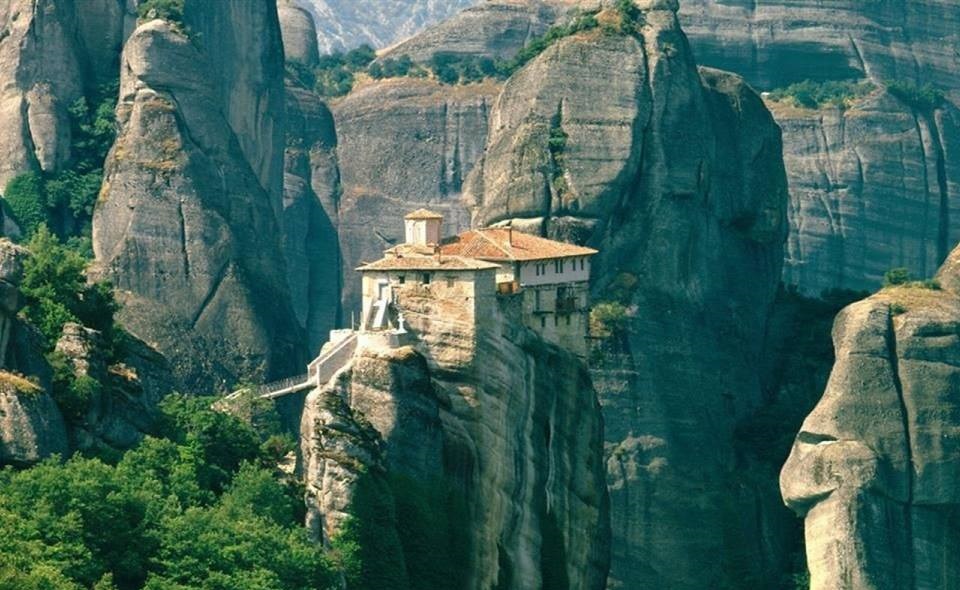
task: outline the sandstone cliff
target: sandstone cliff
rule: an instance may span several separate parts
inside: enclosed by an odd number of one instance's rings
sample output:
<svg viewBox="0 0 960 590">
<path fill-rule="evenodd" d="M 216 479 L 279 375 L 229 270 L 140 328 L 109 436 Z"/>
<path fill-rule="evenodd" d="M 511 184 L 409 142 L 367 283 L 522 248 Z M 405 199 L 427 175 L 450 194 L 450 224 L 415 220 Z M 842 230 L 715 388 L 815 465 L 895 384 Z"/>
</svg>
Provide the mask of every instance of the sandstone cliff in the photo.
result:
<svg viewBox="0 0 960 590">
<path fill-rule="evenodd" d="M 279 219 L 282 208 L 284 126 L 283 54 L 276 9 L 265 2 L 186 2 L 183 25 L 157 20 L 141 23 L 128 40 L 123 53 L 117 139 L 109 155 L 94 221 L 94 248 L 101 275 L 110 278 L 123 295 L 121 321 L 168 357 L 180 377 L 195 390 L 217 390 L 243 377 L 270 376 L 295 373 L 303 360 L 302 339 L 290 302 L 281 247 Z"/>
<path fill-rule="evenodd" d="M 815 295 L 828 288 L 876 289 L 885 270 L 902 265 L 925 277 L 933 273 L 960 237 L 957 213 L 960 178 L 955 146 L 960 142 L 955 105 L 960 101 L 960 55 L 955 50 L 960 29 L 960 8 L 953 2 L 938 0 L 886 3 L 842 2 L 721 2 L 714 0 L 682 0 L 680 15 L 700 63 L 739 72 L 759 90 L 769 90 L 807 79 L 826 80 L 867 79 L 881 90 L 894 81 L 918 87 L 929 84 L 951 99 L 933 108 L 920 108 L 879 91 L 847 112 L 831 107 L 815 111 L 773 105 L 775 115 L 784 130 L 784 157 L 791 185 L 791 235 L 784 272 L 785 281 Z"/>
<path fill-rule="evenodd" d="M 601 417 L 588 372 L 578 359 L 499 316 L 483 318 L 483 326 L 462 322 L 441 311 L 450 307 L 426 297 L 413 296 L 402 301 L 417 340 L 415 345 L 391 349 L 362 343 L 351 363 L 324 387 L 310 393 L 303 416 L 301 442 L 307 488 L 308 522 L 318 535 L 333 541 L 359 519 L 362 539 L 372 486 L 394 490 L 373 515 L 380 524 L 376 544 L 385 553 L 394 544 L 421 543 L 403 554 L 407 564 L 382 587 L 414 587 L 487 589 L 565 588 L 604 589 L 609 556 L 607 499 L 604 487 Z M 410 518 L 410 504 L 424 503 L 437 529 L 421 534 L 422 521 Z M 436 545 L 443 554 L 430 555 L 424 569 L 422 547 L 439 534 L 444 541 Z M 430 573 L 452 566 L 449 577 L 428 583 Z"/>
<path fill-rule="evenodd" d="M 784 501 L 805 519 L 807 555 L 812 590 L 960 588 L 960 571 L 952 556 L 960 544 L 956 518 L 957 494 L 957 462 L 960 457 L 960 419 L 955 401 L 960 363 L 960 249 L 954 251 L 937 276 L 940 286 L 917 284 L 886 288 L 870 298 L 848 307 L 836 319 L 833 336 L 837 359 L 822 399 L 805 421 L 780 477 Z"/>
<path fill-rule="evenodd" d="M 783 557 L 768 542 L 768 513 L 775 509 L 771 496 L 737 481 L 733 436 L 736 423 L 760 401 L 758 363 L 766 319 L 779 279 L 786 226 L 786 187 L 779 130 L 760 99 L 739 77 L 713 70 L 698 71 L 671 2 L 650 2 L 634 35 L 609 35 L 593 30 L 558 41 L 508 80 L 489 116 L 491 124 L 484 157 L 466 183 L 477 223 L 505 223 L 590 244 L 600 250 L 593 273 L 595 299 L 621 303 L 626 324 L 599 355 L 606 361 L 593 372 L 604 409 L 613 537 L 612 588 L 685 588 L 765 586 L 778 575 Z"/>
<path fill-rule="evenodd" d="M 0 5 L 0 124 L 5 131 L 0 138 L 0 190 L 17 174 L 30 171 L 57 172 L 70 160 L 71 130 L 68 109 L 75 101 L 94 90 L 99 85 L 116 79 L 120 47 L 132 27 L 133 15 L 125 0 L 89 0 L 79 4 L 73 0 L 4 0 Z"/>
</svg>

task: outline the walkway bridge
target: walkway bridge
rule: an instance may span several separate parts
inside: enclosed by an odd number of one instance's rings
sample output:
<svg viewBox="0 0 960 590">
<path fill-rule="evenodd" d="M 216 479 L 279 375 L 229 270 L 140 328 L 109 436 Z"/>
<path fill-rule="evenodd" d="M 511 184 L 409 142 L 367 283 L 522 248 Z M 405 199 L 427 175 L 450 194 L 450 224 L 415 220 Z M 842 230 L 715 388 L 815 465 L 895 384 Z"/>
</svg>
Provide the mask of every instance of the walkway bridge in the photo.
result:
<svg viewBox="0 0 960 590">
<path fill-rule="evenodd" d="M 357 347 L 358 337 L 355 331 L 350 332 L 309 364 L 307 373 L 260 385 L 241 389 L 231 393 L 224 399 L 229 400 L 236 399 L 252 389 L 254 396 L 263 399 L 275 399 L 290 394 L 322 386 L 328 382 L 334 375 L 350 361 Z"/>
</svg>

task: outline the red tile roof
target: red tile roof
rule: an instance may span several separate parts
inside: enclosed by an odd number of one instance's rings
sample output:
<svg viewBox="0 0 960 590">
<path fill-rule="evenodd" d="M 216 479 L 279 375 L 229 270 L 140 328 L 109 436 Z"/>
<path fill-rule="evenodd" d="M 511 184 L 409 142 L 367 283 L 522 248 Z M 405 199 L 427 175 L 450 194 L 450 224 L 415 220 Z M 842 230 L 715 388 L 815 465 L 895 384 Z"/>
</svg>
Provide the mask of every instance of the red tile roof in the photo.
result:
<svg viewBox="0 0 960 590">
<path fill-rule="evenodd" d="M 459 256 L 496 261 L 525 261 L 584 256 L 592 256 L 598 252 L 594 249 L 544 238 L 508 228 L 488 228 L 467 231 L 457 236 L 443 240 L 440 248 L 444 255 Z"/>
</svg>

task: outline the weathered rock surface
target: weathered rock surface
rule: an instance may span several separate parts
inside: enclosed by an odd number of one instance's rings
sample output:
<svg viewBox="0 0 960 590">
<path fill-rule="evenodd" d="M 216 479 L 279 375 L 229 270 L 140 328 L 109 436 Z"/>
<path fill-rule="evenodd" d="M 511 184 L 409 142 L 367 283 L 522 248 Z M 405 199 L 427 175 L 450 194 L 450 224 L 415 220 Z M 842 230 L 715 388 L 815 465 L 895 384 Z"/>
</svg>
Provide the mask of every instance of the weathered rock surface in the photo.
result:
<svg viewBox="0 0 960 590">
<path fill-rule="evenodd" d="M 880 284 L 886 270 L 904 266 L 917 276 L 930 277 L 960 238 L 960 113 L 950 102 L 933 112 L 916 111 L 887 93 L 878 91 L 848 110 L 829 108 L 818 110 L 799 109 L 777 103 L 769 103 L 784 133 L 784 159 L 788 174 L 791 195 L 790 216 L 791 226 L 784 271 L 784 280 L 814 294 L 832 288 L 871 290 Z"/>
<path fill-rule="evenodd" d="M 601 251 L 594 262 L 593 281 L 596 300 L 618 299 L 626 306 L 629 328 L 607 363 L 594 372 L 604 412 L 613 533 L 610 587 L 691 589 L 750 584 L 763 588 L 778 576 L 784 556 L 768 550 L 765 513 L 772 499 L 737 483 L 733 441 L 734 426 L 761 398 L 757 365 L 767 316 L 780 276 L 787 196 L 779 130 L 758 96 L 739 77 L 713 70 L 698 71 L 670 3 L 655 3 L 637 37 L 587 32 L 557 42 L 507 81 L 490 115 L 490 132 L 484 157 L 466 183 L 477 223 L 503 222 L 590 244 Z"/>
<path fill-rule="evenodd" d="M 959 499 L 957 462 L 960 458 L 960 413 L 956 400 L 960 368 L 960 249 L 954 251 L 938 275 L 942 291 L 912 286 L 889 288 L 844 310 L 836 320 L 833 336 L 837 360 L 821 401 L 804 422 L 781 476 L 781 489 L 786 503 L 805 519 L 807 556 L 812 590 L 960 588 L 960 568 L 952 555 L 960 546 L 960 528 L 955 518 Z"/>
<path fill-rule="evenodd" d="M 316 353 L 327 337 L 329 331 L 337 326 L 340 320 L 341 274 L 340 249 L 338 235 L 340 192 L 340 175 L 337 160 L 337 139 L 333 117 L 327 106 L 313 93 L 288 82 L 286 114 L 287 120 L 283 213 L 283 248 L 293 306 L 298 322 L 306 332 L 308 351 Z"/>
<path fill-rule="evenodd" d="M 78 58 L 79 49 L 75 41 L 76 27 L 72 2 L 21 0 L 6 0 L 0 3 L 0 125 L 5 130 L 0 139 L 0 191 L 9 179 L 21 172 L 42 170 L 53 171 L 66 162 L 70 155 L 70 130 L 67 109 L 73 101 L 82 96 L 82 72 Z"/>
<path fill-rule="evenodd" d="M 286 60 L 312 67 L 316 65 L 319 57 L 316 28 L 312 17 L 307 10 L 295 4 L 294 0 L 279 0 L 277 8 Z"/>
<path fill-rule="evenodd" d="M 452 15 L 463 8 L 476 4 L 477 0 L 298 0 L 301 6 L 310 11 L 317 25 L 318 41 L 322 53 L 351 49 L 367 43 L 374 47 L 384 47 L 414 34 L 429 25 Z"/>
<path fill-rule="evenodd" d="M 340 175 L 339 233 L 344 273 L 342 302 L 344 311 L 359 309 L 359 290 L 353 269 L 363 261 L 375 260 L 403 235 L 402 212 L 425 206 L 444 214 L 446 231 L 452 232 L 469 225 L 469 215 L 461 199 L 465 178 L 470 174 L 483 152 L 488 123 L 488 114 L 499 87 L 491 82 L 453 87 L 426 80 L 405 78 L 386 80 L 361 86 L 345 98 L 332 105 L 337 131 L 337 152 Z"/>
<path fill-rule="evenodd" d="M 122 323 L 167 356 L 181 380 L 197 390 L 218 390 L 242 377 L 271 377 L 300 372 L 303 360 L 302 337 L 289 301 L 278 220 L 282 208 L 283 124 L 282 50 L 276 13 L 264 3 L 232 2 L 187 2 L 184 19 L 193 39 L 161 19 L 140 24 L 124 48 L 118 116 L 119 135 L 108 157 L 104 184 L 94 216 L 94 248 L 101 275 L 110 278 L 123 295 Z"/>
<path fill-rule="evenodd" d="M 444 307 L 427 297 L 402 302 L 419 342 L 413 347 L 390 349 L 361 346 L 351 363 L 326 386 L 310 393 L 303 416 L 301 444 L 307 483 L 308 521 L 318 534 L 333 535 L 350 511 L 350 502 L 362 478 L 374 473 L 401 474 L 432 486 L 446 480 L 466 502 L 468 521 L 458 533 L 467 537 L 469 567 L 463 572 L 466 588 L 543 588 L 549 572 L 560 572 L 569 589 L 604 589 L 609 552 L 607 501 L 604 485 L 601 419 L 589 375 L 579 360 L 498 316 L 483 319 L 482 324 L 468 324 L 439 312 Z"/>
<path fill-rule="evenodd" d="M 68 451 L 66 431 L 62 416 L 55 402 L 44 390 L 19 376 L 0 370 L 0 465 L 14 465 L 23 466 L 35 463 L 54 454 L 65 456 Z"/>
<path fill-rule="evenodd" d="M 774 106 L 775 117 L 784 130 L 784 157 L 791 185 L 790 236 L 784 280 L 815 296 L 827 288 L 876 289 L 885 270 L 904 266 L 918 275 L 930 276 L 960 237 L 956 212 L 960 200 L 958 162 L 957 106 L 960 102 L 960 55 L 954 50 L 960 38 L 960 9 L 955 2 L 936 0 L 885 3 L 841 2 L 732 2 L 713 0 L 682 0 L 681 19 L 700 63 L 738 72 L 759 89 L 768 90 L 807 79 L 826 80 L 868 79 L 880 89 L 893 80 L 919 86 L 930 84 L 953 99 L 933 112 L 923 111 L 879 93 L 843 114 L 832 108 L 815 112 Z"/>
<path fill-rule="evenodd" d="M 741 0 L 680 0 L 681 19 L 700 63 L 738 72 L 758 88 L 768 89 L 807 79 L 844 79 L 868 77 L 875 80 L 911 80 L 918 84 L 929 83 L 948 89 L 960 88 L 956 74 L 960 67 L 960 55 L 950 49 L 960 43 L 960 7 L 950 0 L 918 0 L 910 2 L 865 2 L 846 0 L 824 3 L 815 0 L 756 2 Z"/>
</svg>

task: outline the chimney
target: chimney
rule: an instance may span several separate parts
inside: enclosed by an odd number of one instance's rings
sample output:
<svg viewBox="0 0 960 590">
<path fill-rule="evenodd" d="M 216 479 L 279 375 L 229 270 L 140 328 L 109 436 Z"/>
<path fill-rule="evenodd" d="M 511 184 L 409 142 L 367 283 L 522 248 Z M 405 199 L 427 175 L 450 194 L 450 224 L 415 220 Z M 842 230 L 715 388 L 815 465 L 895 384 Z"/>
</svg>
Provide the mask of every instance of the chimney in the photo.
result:
<svg viewBox="0 0 960 590">
<path fill-rule="evenodd" d="M 511 224 L 509 227 L 508 225 L 508 245 L 512 247 L 513 245 L 513 229 Z"/>
</svg>

